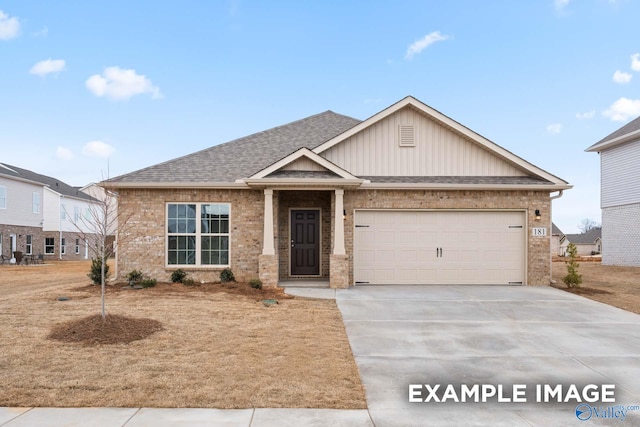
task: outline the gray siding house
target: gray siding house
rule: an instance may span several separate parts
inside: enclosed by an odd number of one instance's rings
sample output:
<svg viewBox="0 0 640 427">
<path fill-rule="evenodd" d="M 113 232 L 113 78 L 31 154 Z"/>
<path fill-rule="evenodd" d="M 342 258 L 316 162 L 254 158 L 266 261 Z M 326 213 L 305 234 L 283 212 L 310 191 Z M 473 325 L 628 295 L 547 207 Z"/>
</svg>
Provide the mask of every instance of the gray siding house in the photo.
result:
<svg viewBox="0 0 640 427">
<path fill-rule="evenodd" d="M 599 153 L 601 162 L 601 197 L 602 219 L 602 239 L 607 241 L 607 246 L 603 254 L 602 263 L 607 265 L 640 266 L 640 116 L 585 150 Z"/>
</svg>

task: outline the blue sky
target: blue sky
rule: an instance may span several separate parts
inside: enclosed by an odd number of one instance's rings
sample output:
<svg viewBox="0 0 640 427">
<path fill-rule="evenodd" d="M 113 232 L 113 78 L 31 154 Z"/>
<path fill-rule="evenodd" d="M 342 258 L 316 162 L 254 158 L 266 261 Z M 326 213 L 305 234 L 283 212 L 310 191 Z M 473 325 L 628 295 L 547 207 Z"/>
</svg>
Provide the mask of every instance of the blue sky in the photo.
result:
<svg viewBox="0 0 640 427">
<path fill-rule="evenodd" d="M 576 186 L 554 203 L 553 220 L 566 232 L 576 232 L 581 218 L 599 219 L 599 156 L 583 150 L 640 114 L 640 39 L 637 28 L 640 2 L 635 0 L 403 1 L 159 1 L 59 2 L 26 0 L 0 1 L 0 161 L 57 177 L 75 186 L 98 181 L 108 173 L 115 176 L 330 109 L 363 120 L 409 94 L 527 160 Z"/>
</svg>

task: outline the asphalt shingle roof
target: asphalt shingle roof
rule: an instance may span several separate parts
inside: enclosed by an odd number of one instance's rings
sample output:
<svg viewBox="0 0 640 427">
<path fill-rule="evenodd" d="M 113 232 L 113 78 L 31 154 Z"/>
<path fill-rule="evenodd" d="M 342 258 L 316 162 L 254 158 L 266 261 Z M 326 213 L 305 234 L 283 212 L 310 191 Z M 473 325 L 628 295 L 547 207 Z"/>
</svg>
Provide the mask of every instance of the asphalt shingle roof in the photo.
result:
<svg viewBox="0 0 640 427">
<path fill-rule="evenodd" d="M 373 183 L 414 183 L 419 184 L 423 183 L 434 184 L 483 184 L 492 185 L 509 184 L 507 185 L 547 184 L 551 185 L 552 183 L 541 178 L 528 176 L 362 176 L 358 178 L 369 180 Z"/>
<path fill-rule="evenodd" d="M 579 244 L 593 244 L 597 238 L 601 238 L 602 234 L 602 229 L 599 227 L 593 228 L 586 233 L 578 234 L 567 234 L 565 235 L 567 239 L 570 243 Z"/>
<path fill-rule="evenodd" d="M 564 233 L 557 227 L 555 223 L 552 223 L 552 235 L 557 235 L 564 236 Z"/>
<path fill-rule="evenodd" d="M 36 173 L 32 171 L 3 163 L 0 163 L 0 165 L 5 167 L 0 167 L 0 174 L 6 175 L 37 182 L 47 186 L 51 189 L 63 195 L 88 200 L 95 200 L 94 198 L 82 192 L 77 188 L 69 185 L 55 178 Z"/>
<path fill-rule="evenodd" d="M 640 130 L 640 116 L 607 136 L 596 143 L 592 145 L 592 147 L 607 142 L 636 131 Z"/>
<path fill-rule="evenodd" d="M 297 150 L 304 147 L 312 149 L 360 123 L 359 120 L 330 111 L 326 111 L 288 124 L 263 131 L 172 160 L 111 179 L 111 182 L 161 183 L 184 182 L 234 182 L 238 179 L 246 178 L 267 167 Z"/>
</svg>

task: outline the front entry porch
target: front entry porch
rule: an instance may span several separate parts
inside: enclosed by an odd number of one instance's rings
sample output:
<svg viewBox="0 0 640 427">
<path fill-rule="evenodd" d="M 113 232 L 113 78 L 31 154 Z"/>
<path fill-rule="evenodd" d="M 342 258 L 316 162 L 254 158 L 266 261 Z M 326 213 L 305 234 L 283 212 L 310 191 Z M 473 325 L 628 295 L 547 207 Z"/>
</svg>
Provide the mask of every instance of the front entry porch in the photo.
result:
<svg viewBox="0 0 640 427">
<path fill-rule="evenodd" d="M 344 236 L 344 218 L 343 189 L 313 189 L 306 190 L 290 189 L 264 189 L 265 200 L 263 250 L 259 258 L 259 274 L 264 286 L 289 286 L 313 288 L 348 288 L 348 258 L 345 251 Z"/>
</svg>

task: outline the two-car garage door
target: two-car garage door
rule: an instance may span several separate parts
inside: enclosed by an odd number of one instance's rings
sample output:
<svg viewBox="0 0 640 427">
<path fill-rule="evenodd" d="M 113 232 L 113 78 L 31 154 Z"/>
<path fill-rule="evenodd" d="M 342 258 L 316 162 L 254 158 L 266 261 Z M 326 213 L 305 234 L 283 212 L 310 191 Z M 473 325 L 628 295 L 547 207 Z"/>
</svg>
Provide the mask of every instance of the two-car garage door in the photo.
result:
<svg viewBox="0 0 640 427">
<path fill-rule="evenodd" d="M 355 212 L 354 257 L 354 279 L 357 284 L 522 284 L 525 276 L 526 228 L 524 212 L 504 211 L 417 211 L 364 210 Z"/>
</svg>

